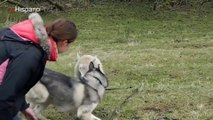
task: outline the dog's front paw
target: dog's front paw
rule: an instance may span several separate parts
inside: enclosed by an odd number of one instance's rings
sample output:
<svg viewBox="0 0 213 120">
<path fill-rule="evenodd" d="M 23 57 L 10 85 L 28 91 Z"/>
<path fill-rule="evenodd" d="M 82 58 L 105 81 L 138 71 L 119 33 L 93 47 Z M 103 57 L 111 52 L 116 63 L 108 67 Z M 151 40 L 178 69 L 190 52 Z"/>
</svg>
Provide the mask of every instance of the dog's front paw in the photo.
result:
<svg viewBox="0 0 213 120">
<path fill-rule="evenodd" d="M 92 120 L 101 120 L 101 119 L 92 114 Z"/>
</svg>

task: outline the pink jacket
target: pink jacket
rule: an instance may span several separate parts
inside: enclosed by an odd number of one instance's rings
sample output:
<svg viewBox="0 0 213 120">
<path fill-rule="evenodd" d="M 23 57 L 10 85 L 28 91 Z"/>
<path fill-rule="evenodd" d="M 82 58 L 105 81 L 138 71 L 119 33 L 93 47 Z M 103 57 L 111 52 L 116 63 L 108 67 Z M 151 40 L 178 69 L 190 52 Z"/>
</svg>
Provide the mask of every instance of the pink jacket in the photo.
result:
<svg viewBox="0 0 213 120">
<path fill-rule="evenodd" d="M 7 60 L 3 62 L 0 66 L 0 86 L 3 80 L 4 75 L 6 71 L 7 66 L 9 61 L 9 59 L 7 59 Z"/>
</svg>

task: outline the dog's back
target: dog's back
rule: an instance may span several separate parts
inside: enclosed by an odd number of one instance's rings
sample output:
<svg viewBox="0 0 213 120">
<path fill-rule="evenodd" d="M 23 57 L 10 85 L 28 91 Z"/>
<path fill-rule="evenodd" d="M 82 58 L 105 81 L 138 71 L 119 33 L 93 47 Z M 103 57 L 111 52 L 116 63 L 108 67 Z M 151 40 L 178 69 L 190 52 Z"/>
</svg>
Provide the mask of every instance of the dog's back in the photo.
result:
<svg viewBox="0 0 213 120">
<path fill-rule="evenodd" d="M 44 75 L 43 76 L 40 81 L 47 89 L 50 95 L 50 98 L 53 103 L 59 111 L 69 111 L 75 108 L 80 105 L 82 100 L 83 100 L 83 95 L 81 95 L 84 91 L 84 87 L 79 80 L 76 80 L 58 72 L 53 71 L 49 69 L 45 69 Z"/>
</svg>

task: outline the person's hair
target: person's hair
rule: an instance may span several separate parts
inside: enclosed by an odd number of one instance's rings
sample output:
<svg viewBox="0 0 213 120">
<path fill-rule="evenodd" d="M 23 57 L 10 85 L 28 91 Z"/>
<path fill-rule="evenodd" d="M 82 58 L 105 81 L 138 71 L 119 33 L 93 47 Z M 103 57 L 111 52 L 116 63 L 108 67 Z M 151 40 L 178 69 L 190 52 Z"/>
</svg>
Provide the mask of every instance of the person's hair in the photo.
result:
<svg viewBox="0 0 213 120">
<path fill-rule="evenodd" d="M 75 24 L 71 21 L 64 19 L 58 19 L 56 20 L 46 27 L 47 32 L 48 36 L 52 37 L 53 39 L 56 43 L 62 40 L 68 40 L 68 43 L 70 43 L 74 41 L 76 39 L 77 35 L 77 29 Z"/>
</svg>

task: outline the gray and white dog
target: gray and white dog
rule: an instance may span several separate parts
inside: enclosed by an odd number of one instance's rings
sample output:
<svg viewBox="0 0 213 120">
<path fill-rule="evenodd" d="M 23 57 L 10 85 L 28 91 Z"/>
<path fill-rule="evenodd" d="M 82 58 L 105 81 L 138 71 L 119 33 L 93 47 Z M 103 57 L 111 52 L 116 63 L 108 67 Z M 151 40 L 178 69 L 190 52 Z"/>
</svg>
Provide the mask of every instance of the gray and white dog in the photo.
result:
<svg viewBox="0 0 213 120">
<path fill-rule="evenodd" d="M 67 112 L 71 111 L 72 113 L 76 113 L 77 118 L 81 120 L 102 120 L 92 114 L 92 113 L 99 103 L 103 98 L 105 90 L 108 85 L 108 80 L 105 74 L 103 69 L 102 64 L 98 58 L 94 56 L 88 55 L 83 56 L 79 57 L 75 67 L 76 78 L 72 78 L 61 73 L 53 71 L 49 69 L 45 69 L 44 74 L 40 81 L 26 94 L 26 99 L 30 104 L 39 120 L 47 120 L 41 113 L 49 104 L 53 104 L 59 111 L 63 112 Z"/>
</svg>

